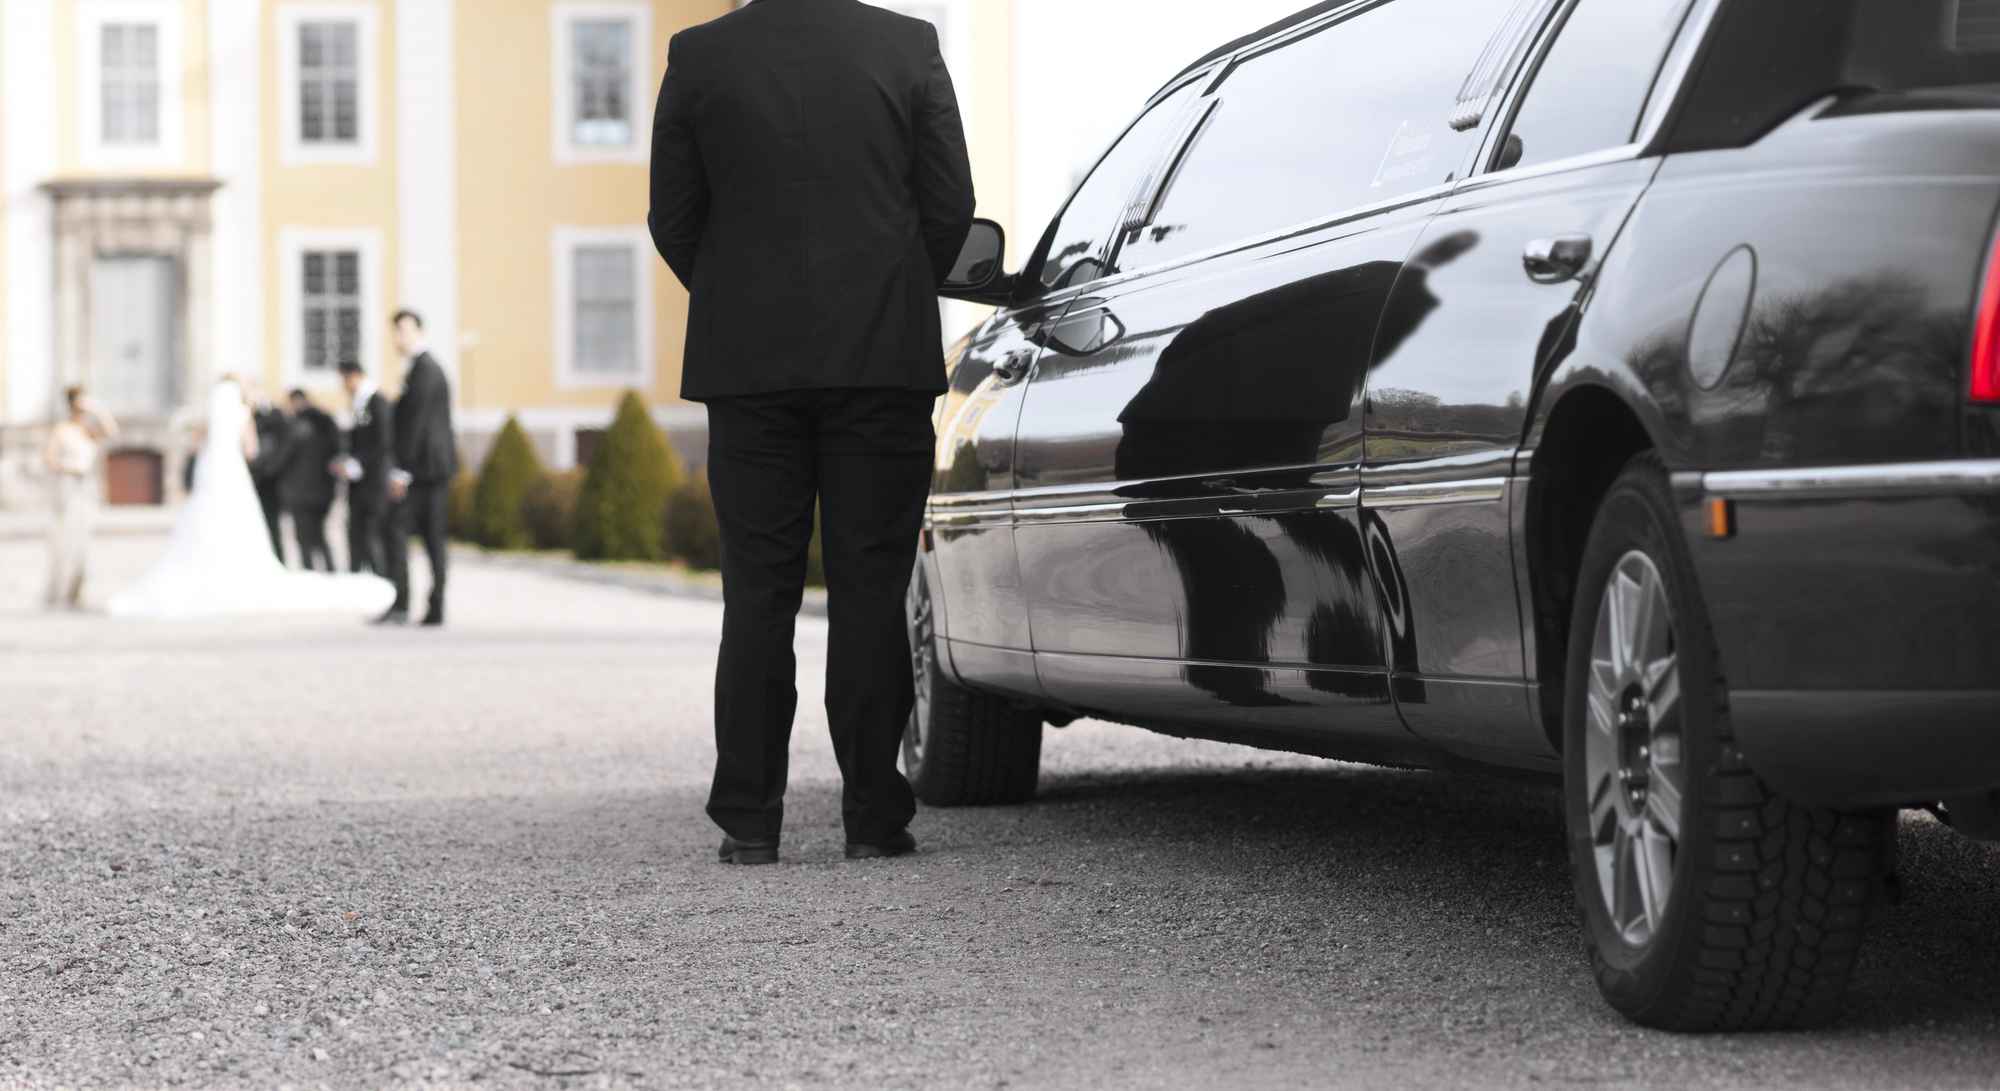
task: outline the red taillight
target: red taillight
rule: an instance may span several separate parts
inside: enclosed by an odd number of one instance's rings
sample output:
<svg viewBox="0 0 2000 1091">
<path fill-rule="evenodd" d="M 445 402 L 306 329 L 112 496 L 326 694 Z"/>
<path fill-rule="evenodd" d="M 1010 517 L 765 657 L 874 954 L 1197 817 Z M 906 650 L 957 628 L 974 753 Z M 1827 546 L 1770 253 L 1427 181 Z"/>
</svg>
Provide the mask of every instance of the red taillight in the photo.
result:
<svg viewBox="0 0 2000 1091">
<path fill-rule="evenodd" d="M 1969 396 L 1972 401 L 1986 403 L 2000 403 L 2000 240 L 1996 240 L 1988 265 L 1977 312 L 1970 367 Z"/>
</svg>

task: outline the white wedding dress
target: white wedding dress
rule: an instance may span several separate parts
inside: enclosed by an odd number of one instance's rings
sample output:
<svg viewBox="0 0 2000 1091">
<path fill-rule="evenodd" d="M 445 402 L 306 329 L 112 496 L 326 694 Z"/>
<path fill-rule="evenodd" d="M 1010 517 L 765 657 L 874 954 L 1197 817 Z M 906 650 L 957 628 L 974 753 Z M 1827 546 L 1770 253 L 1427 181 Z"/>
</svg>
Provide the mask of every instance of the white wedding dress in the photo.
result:
<svg viewBox="0 0 2000 1091">
<path fill-rule="evenodd" d="M 272 551 L 268 531 L 242 449 L 242 438 L 248 411 L 237 383 L 220 382 L 211 394 L 205 443 L 197 463 L 192 491 L 173 528 L 165 553 L 136 583 L 109 599 L 108 613 L 123 618 L 176 619 L 259 613 L 338 612 L 360 616 L 384 612 L 395 598 L 391 584 L 375 576 L 288 571 Z"/>
</svg>

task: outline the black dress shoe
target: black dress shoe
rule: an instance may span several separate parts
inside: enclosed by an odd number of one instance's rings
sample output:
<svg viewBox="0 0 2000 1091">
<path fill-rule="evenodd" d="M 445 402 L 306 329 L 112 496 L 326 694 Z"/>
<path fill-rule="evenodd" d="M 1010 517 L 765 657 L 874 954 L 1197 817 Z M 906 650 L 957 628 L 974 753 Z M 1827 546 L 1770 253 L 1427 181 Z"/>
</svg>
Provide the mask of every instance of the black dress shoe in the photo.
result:
<svg viewBox="0 0 2000 1091">
<path fill-rule="evenodd" d="M 906 828 L 880 841 L 872 842 L 848 841 L 845 848 L 845 857 L 850 860 L 896 857 L 914 853 L 917 849 L 917 842 Z"/>
<path fill-rule="evenodd" d="M 726 864 L 745 865 L 769 865 L 778 863 L 778 845 L 777 841 L 763 842 L 752 842 L 740 841 L 725 835 L 718 853 L 719 861 Z"/>
<path fill-rule="evenodd" d="M 392 608 L 381 616 L 373 620 L 370 624 L 378 626 L 407 625 L 410 619 L 406 610 Z"/>
<path fill-rule="evenodd" d="M 441 611 L 427 612 L 419 624 L 424 627 L 441 627 L 445 624 L 444 615 Z"/>
</svg>

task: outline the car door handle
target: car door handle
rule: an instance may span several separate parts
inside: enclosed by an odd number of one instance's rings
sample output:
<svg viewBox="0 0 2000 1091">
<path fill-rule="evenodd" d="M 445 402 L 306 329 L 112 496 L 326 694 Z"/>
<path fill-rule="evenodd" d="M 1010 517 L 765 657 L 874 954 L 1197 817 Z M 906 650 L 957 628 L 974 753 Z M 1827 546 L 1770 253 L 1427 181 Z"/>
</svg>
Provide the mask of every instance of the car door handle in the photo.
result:
<svg viewBox="0 0 2000 1091">
<path fill-rule="evenodd" d="M 1578 277 L 1588 265 L 1594 249 L 1593 238 L 1580 234 L 1537 239 L 1527 244 L 1523 257 L 1524 267 L 1530 279 L 1543 284 L 1561 283 Z"/>
<path fill-rule="evenodd" d="M 993 369 L 994 376 L 1002 385 L 1010 385 L 1018 382 L 1025 378 L 1032 367 L 1037 356 L 1036 350 L 1018 350 L 1006 355 Z"/>
</svg>

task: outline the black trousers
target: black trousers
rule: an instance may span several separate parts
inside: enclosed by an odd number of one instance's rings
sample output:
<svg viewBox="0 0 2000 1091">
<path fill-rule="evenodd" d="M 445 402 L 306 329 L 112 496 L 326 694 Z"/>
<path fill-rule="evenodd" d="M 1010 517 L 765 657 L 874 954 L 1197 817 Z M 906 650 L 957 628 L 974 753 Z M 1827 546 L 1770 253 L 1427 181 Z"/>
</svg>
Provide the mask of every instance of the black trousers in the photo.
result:
<svg viewBox="0 0 2000 1091">
<path fill-rule="evenodd" d="M 283 507 L 277 494 L 275 484 L 267 484 L 259 482 L 256 487 L 258 497 L 274 553 L 282 560 L 284 556 L 280 523 Z"/>
<path fill-rule="evenodd" d="M 387 567 L 384 558 L 384 541 L 386 506 L 378 497 L 375 502 L 357 502 L 350 494 L 347 527 L 350 572 L 386 575 Z"/>
<path fill-rule="evenodd" d="M 849 841 L 879 841 L 906 827 L 916 808 L 910 785 L 896 766 L 900 743 L 914 704 L 913 681 L 904 610 L 933 463 L 932 395 L 904 390 L 802 390 L 709 401 L 710 477 L 722 538 L 725 615 L 718 662 L 715 706 L 718 759 L 707 813 L 738 840 L 773 841 L 781 835 L 790 738 L 797 701 L 793 642 L 817 501 L 830 606 L 826 703 L 835 754 L 843 776 L 843 819 Z"/>
<path fill-rule="evenodd" d="M 387 576 L 396 589 L 395 610 L 408 610 L 410 605 L 409 545 L 412 534 L 420 536 L 433 573 L 428 603 L 428 614 L 439 617 L 443 616 L 448 563 L 449 482 L 411 483 L 403 499 L 390 504 L 385 541 L 385 551 L 388 568 Z"/>
<path fill-rule="evenodd" d="M 331 504 L 305 503 L 289 505 L 287 509 L 293 520 L 294 534 L 304 570 L 335 571 L 331 552 L 327 541 L 325 526 Z"/>
</svg>

